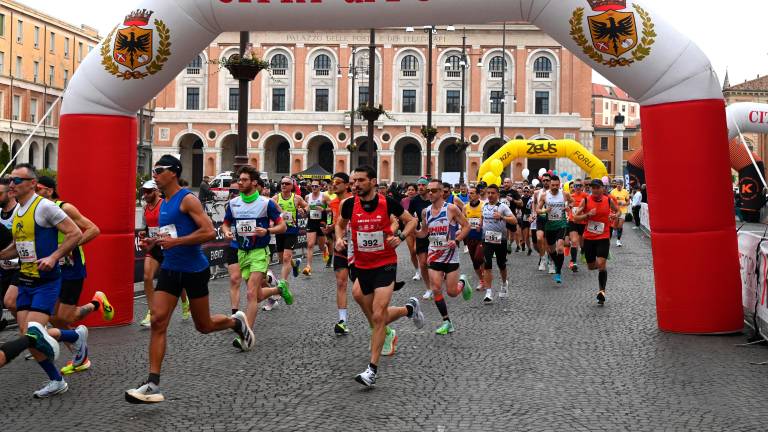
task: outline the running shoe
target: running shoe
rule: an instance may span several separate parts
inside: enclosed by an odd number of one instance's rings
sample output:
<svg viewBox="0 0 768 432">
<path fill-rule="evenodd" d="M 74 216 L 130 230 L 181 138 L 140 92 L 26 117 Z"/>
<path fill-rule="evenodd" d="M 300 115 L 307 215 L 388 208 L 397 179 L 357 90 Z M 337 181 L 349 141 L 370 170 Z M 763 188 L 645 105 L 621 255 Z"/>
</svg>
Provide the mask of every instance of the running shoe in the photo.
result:
<svg viewBox="0 0 768 432">
<path fill-rule="evenodd" d="M 275 275 L 272 270 L 268 270 L 266 276 L 266 280 L 269 287 L 274 287 L 277 282 Z"/>
<path fill-rule="evenodd" d="M 73 370 L 83 365 L 88 359 L 88 346 L 87 342 L 88 336 L 88 328 L 83 325 L 79 325 L 75 330 L 78 336 L 78 340 L 72 345 L 74 354 L 71 363 Z"/>
<path fill-rule="evenodd" d="M 433 295 L 431 290 L 426 290 L 421 299 L 428 300 L 433 297 L 431 296 Z"/>
<path fill-rule="evenodd" d="M 44 326 L 36 322 L 29 322 L 26 336 L 31 337 L 35 340 L 35 344 L 32 348 L 36 349 L 45 355 L 49 360 L 54 361 L 59 357 L 59 343 L 49 335 Z"/>
<path fill-rule="evenodd" d="M 376 378 L 376 372 L 373 371 L 370 366 L 369 366 L 365 371 L 359 374 L 355 377 L 355 381 L 367 387 L 371 387 L 375 386 Z"/>
<path fill-rule="evenodd" d="M 42 399 L 64 393 L 68 390 L 68 384 L 63 379 L 59 381 L 53 380 L 49 381 L 44 387 L 38 390 L 33 393 L 33 397 L 37 399 Z"/>
<path fill-rule="evenodd" d="M 606 299 L 605 292 L 603 291 L 599 291 L 596 297 L 599 306 L 600 305 L 604 305 Z"/>
<path fill-rule="evenodd" d="M 574 264 L 571 260 L 568 265 L 569 269 L 572 270 L 574 265 Z"/>
<path fill-rule="evenodd" d="M 144 319 L 140 322 L 140 326 L 145 327 L 151 327 L 151 315 L 150 311 L 147 311 L 147 313 Z"/>
<path fill-rule="evenodd" d="M 304 266 L 306 267 L 302 270 L 302 274 L 304 274 L 306 276 L 311 276 L 311 267 L 309 266 Z"/>
<path fill-rule="evenodd" d="M 125 392 L 125 400 L 130 403 L 135 404 L 149 404 L 162 402 L 164 401 L 164 397 L 160 390 L 159 386 L 151 382 L 147 382 L 134 389 L 130 389 Z"/>
<path fill-rule="evenodd" d="M 540 260 L 538 270 L 541 271 L 545 271 L 546 269 L 546 263 L 544 259 L 540 258 Z"/>
<path fill-rule="evenodd" d="M 299 258 L 295 258 L 297 259 L 292 259 L 291 263 L 294 277 L 298 277 L 299 273 L 299 268 L 302 262 L 303 261 Z"/>
<path fill-rule="evenodd" d="M 515 253 L 519 253 L 521 250 L 520 244 L 519 246 L 518 244 L 515 250 Z"/>
<path fill-rule="evenodd" d="M 558 284 L 561 284 L 562 282 L 561 274 L 556 274 L 553 276 L 553 280 Z"/>
<path fill-rule="evenodd" d="M 483 301 L 484 304 L 491 304 L 493 301 L 493 295 L 491 290 L 487 290 L 484 298 Z"/>
<path fill-rule="evenodd" d="M 472 296 L 472 288 L 470 283 L 466 275 L 462 274 L 460 276 L 460 281 L 464 283 L 463 284 L 462 295 L 464 300 L 467 301 L 471 300 Z"/>
<path fill-rule="evenodd" d="M 421 280 L 421 274 L 419 270 L 416 270 L 416 271 L 412 279 L 412 280 L 417 281 Z"/>
<path fill-rule="evenodd" d="M 484 290 L 484 282 L 481 278 L 478 283 L 476 287 L 475 286 L 475 291 L 480 291 Z"/>
<path fill-rule="evenodd" d="M 350 332 L 347 325 L 345 321 L 341 320 L 339 322 L 335 324 L 334 328 L 334 332 L 337 336 L 341 336 L 348 335 Z"/>
<path fill-rule="evenodd" d="M 421 309 L 419 301 L 416 297 L 412 297 L 408 300 L 407 304 L 412 306 L 413 310 L 411 317 L 416 328 L 419 329 L 423 328 L 424 324 L 424 315 Z"/>
<path fill-rule="evenodd" d="M 265 311 L 270 311 L 274 309 L 278 304 L 278 300 L 272 297 L 271 297 L 269 298 L 268 298 L 266 303 L 263 305 L 262 309 Z"/>
<path fill-rule="evenodd" d="M 618 247 L 622 247 L 622 243 L 620 239 L 619 241 L 617 238 L 616 245 Z"/>
<path fill-rule="evenodd" d="M 78 372 L 82 372 L 86 370 L 90 369 L 91 365 L 90 359 L 86 358 L 85 362 L 84 362 L 78 366 L 73 365 L 72 361 L 69 361 L 65 366 L 60 369 L 61 375 L 69 375 Z"/>
<path fill-rule="evenodd" d="M 554 264 L 550 263 L 548 267 L 548 273 L 551 274 L 555 274 L 556 272 Z"/>
<path fill-rule="evenodd" d="M 441 326 L 437 329 L 436 329 L 435 333 L 439 335 L 446 335 L 455 331 L 451 321 L 447 320 L 445 320 Z"/>
<path fill-rule="evenodd" d="M 191 317 L 190 308 L 190 303 L 188 298 L 187 301 L 183 301 L 181 305 L 182 307 L 182 318 L 183 320 L 187 320 Z"/>
<path fill-rule="evenodd" d="M 327 263 L 330 261 L 330 256 L 327 249 L 324 249 L 323 252 L 323 260 L 326 264 Z"/>
<path fill-rule="evenodd" d="M 396 347 L 398 340 L 397 334 L 395 329 L 390 328 L 388 333 L 385 336 L 385 340 L 382 349 L 381 355 L 386 356 L 390 356 L 394 355 L 396 351 Z"/>
<path fill-rule="evenodd" d="M 463 253 L 465 253 L 465 254 L 469 252 L 468 248 L 469 247 L 465 245 L 463 249 Z"/>
<path fill-rule="evenodd" d="M 529 249 L 528 247 L 527 256 L 531 256 L 531 255 L 533 251 L 530 247 Z"/>
<path fill-rule="evenodd" d="M 570 267 L 573 273 L 577 273 L 579 270 L 578 264 L 573 263 L 572 262 Z"/>
<path fill-rule="evenodd" d="M 238 311 L 231 317 L 237 321 L 238 321 L 238 325 L 234 329 L 241 341 L 240 347 L 244 351 L 248 351 L 252 349 L 255 343 L 255 336 L 247 321 L 245 313 L 241 311 Z"/>
<path fill-rule="evenodd" d="M 294 300 L 293 295 L 289 289 L 288 281 L 281 280 L 278 284 L 278 288 L 281 296 L 285 301 L 287 305 L 292 305 Z"/>
<path fill-rule="evenodd" d="M 503 282 L 500 287 L 498 295 L 499 298 L 507 298 L 508 296 L 508 284 L 507 282 Z"/>
<path fill-rule="evenodd" d="M 99 291 L 96 291 L 91 301 L 95 301 L 99 303 L 102 312 L 102 316 L 105 321 L 111 321 L 114 317 L 114 309 L 103 292 Z"/>
</svg>

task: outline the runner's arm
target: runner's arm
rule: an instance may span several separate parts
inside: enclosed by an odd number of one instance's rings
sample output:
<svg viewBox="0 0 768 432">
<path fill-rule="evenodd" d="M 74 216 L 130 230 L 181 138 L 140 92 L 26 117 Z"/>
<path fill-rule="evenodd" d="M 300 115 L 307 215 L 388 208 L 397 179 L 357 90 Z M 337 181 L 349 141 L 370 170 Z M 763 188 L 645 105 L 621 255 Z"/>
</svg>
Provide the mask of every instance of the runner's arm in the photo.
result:
<svg viewBox="0 0 768 432">
<path fill-rule="evenodd" d="M 456 241 L 461 241 L 465 239 L 469 234 L 471 228 L 465 216 L 463 211 L 458 208 L 459 207 L 455 205 L 453 209 L 455 213 L 454 219 L 460 224 L 461 230 L 456 236 Z"/>
<path fill-rule="evenodd" d="M 287 230 L 287 224 L 282 217 L 282 211 L 279 206 L 279 205 L 273 202 L 269 202 L 267 212 L 270 220 L 273 226 L 267 229 L 267 235 L 278 234 L 284 234 Z"/>
<path fill-rule="evenodd" d="M 578 214 L 574 212 L 573 214 L 574 218 L 574 220 L 579 222 L 587 220 L 589 218 L 589 214 L 585 213 L 584 211 L 586 207 L 586 199 L 583 199 L 580 204 L 577 208 L 578 210 Z"/>
<path fill-rule="evenodd" d="M 100 230 L 97 225 L 87 218 L 83 216 L 75 206 L 68 203 L 65 203 L 62 207 L 62 209 L 78 227 L 82 232 L 82 237 L 78 245 L 79 246 L 86 244 L 92 240 L 100 234 Z"/>
<path fill-rule="evenodd" d="M 422 223 L 421 226 L 416 229 L 415 230 L 415 234 L 416 238 L 422 239 L 427 237 L 428 236 L 428 232 L 427 223 Z M 423 209 L 422 212 L 422 220 L 426 222 L 426 210 L 428 209 Z M 415 218 L 417 222 L 418 225 L 418 219 Z"/>
</svg>

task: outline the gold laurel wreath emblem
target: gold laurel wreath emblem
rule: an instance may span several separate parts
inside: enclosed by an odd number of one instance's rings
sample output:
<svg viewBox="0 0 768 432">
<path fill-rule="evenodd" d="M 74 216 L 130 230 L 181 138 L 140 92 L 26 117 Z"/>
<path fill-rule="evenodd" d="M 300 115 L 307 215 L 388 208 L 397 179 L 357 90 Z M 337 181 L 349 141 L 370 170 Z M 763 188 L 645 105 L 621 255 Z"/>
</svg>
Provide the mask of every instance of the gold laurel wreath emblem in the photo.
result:
<svg viewBox="0 0 768 432">
<path fill-rule="evenodd" d="M 121 72 L 118 65 L 112 58 L 111 51 L 114 35 L 118 29 L 117 25 L 105 39 L 101 48 L 102 64 L 107 72 L 115 76 L 124 80 L 137 79 L 142 79 L 148 76 L 160 72 L 167 61 L 171 53 L 170 31 L 164 22 L 156 19 L 154 22 L 160 38 L 158 49 L 156 54 L 152 61 L 146 67 L 146 72 L 136 71 L 127 71 Z"/>
<path fill-rule="evenodd" d="M 655 26 L 649 13 L 638 4 L 633 5 L 642 21 L 642 37 L 639 44 L 632 50 L 631 59 L 625 58 L 613 58 L 607 59 L 588 42 L 583 26 L 584 12 L 585 8 L 577 8 L 574 12 L 569 22 L 571 27 L 570 34 L 575 43 L 582 48 L 584 54 L 597 63 L 613 68 L 619 66 L 628 66 L 634 63 L 644 60 L 650 53 L 656 37 Z"/>
</svg>

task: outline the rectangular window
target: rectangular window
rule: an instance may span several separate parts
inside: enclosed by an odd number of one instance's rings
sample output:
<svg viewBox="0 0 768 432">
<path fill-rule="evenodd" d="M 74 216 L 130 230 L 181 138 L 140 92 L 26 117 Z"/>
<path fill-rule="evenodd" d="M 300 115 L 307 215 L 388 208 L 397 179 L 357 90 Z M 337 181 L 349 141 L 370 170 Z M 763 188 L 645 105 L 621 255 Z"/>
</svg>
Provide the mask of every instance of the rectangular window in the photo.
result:
<svg viewBox="0 0 768 432">
<path fill-rule="evenodd" d="M 493 114 L 500 114 L 502 111 L 502 105 L 501 101 L 503 100 L 503 91 L 491 91 L 490 100 L 490 112 Z"/>
<path fill-rule="evenodd" d="M 21 96 L 19 95 L 15 95 L 13 96 L 12 107 L 12 120 L 17 121 L 20 119 L 21 105 Z"/>
<path fill-rule="evenodd" d="M 609 102 L 605 102 L 605 109 L 606 111 L 610 109 L 610 105 Z"/>
<path fill-rule="evenodd" d="M 612 169 L 612 165 L 611 161 L 605 160 L 602 161 L 605 166 L 607 171 L 609 174 L 612 173 L 611 167 Z"/>
<path fill-rule="evenodd" d="M 200 110 L 200 88 L 196 87 L 188 87 L 186 93 L 186 110 Z"/>
<path fill-rule="evenodd" d="M 29 113 L 30 123 L 36 124 L 38 119 L 37 118 L 37 99 L 31 99 L 30 102 Z"/>
<path fill-rule="evenodd" d="M 286 111 L 286 88 L 273 88 L 272 93 L 272 111 Z"/>
<path fill-rule="evenodd" d="M 603 151 L 607 151 L 608 149 L 608 137 L 601 137 L 600 140 L 600 150 Z"/>
<path fill-rule="evenodd" d="M 402 107 L 402 111 L 405 113 L 416 113 L 416 90 L 410 89 L 408 90 L 403 90 Z"/>
<path fill-rule="evenodd" d="M 50 65 L 49 70 L 49 85 L 53 86 L 55 77 L 55 67 L 52 65 Z"/>
<path fill-rule="evenodd" d="M 50 126 L 52 125 L 52 120 L 54 116 L 54 112 L 51 112 L 45 119 L 45 125 Z M 46 112 L 42 115 L 45 115 L 51 108 L 53 104 L 53 102 L 46 102 L 45 106 Z"/>
<path fill-rule="evenodd" d="M 239 87 L 231 87 L 229 90 L 228 99 L 229 111 L 237 111 L 239 107 Z"/>
<path fill-rule="evenodd" d="M 4 54 L 1 50 L 0 53 L 0 75 L 4 74 Z"/>
<path fill-rule="evenodd" d="M 364 87 L 359 87 L 359 89 L 358 106 L 367 105 L 369 100 L 368 94 L 369 96 L 368 87 L 366 86 Z"/>
<path fill-rule="evenodd" d="M 5 24 L 4 26 L 5 20 L 5 16 L 4 14 L 0 14 L 0 36 L 5 36 Z"/>
<path fill-rule="evenodd" d="M 16 39 L 18 43 L 22 43 L 23 41 L 23 23 L 22 19 L 17 21 L 17 26 Z"/>
<path fill-rule="evenodd" d="M 70 39 L 66 37 L 64 39 L 64 57 L 67 58 L 69 57 L 70 49 Z"/>
<path fill-rule="evenodd" d="M 64 88 L 66 88 L 68 84 L 69 76 L 69 71 L 65 69 L 64 72 L 64 80 L 63 84 Z"/>
<path fill-rule="evenodd" d="M 545 91 L 535 91 L 535 114 L 550 114 L 550 96 L 549 92 Z"/>
<path fill-rule="evenodd" d="M 460 111 L 461 99 L 460 101 L 461 96 L 461 92 L 456 90 L 448 90 L 446 93 L 446 113 L 459 113 Z"/>
<path fill-rule="evenodd" d="M 15 77 L 17 78 L 21 78 L 22 74 L 22 57 L 18 56 L 16 58 Z"/>
<path fill-rule="evenodd" d="M 54 32 L 50 32 L 49 50 L 51 54 L 55 52 L 55 34 Z"/>
<path fill-rule="evenodd" d="M 34 61 L 33 64 L 33 82 L 37 83 L 39 79 L 39 67 L 40 65 L 38 61 Z"/>
<path fill-rule="evenodd" d="M 78 44 L 78 61 L 82 61 L 83 57 L 84 50 L 83 49 L 83 44 L 84 43 L 80 42 Z"/>
<path fill-rule="evenodd" d="M 624 137 L 623 140 L 623 144 L 622 146 L 624 151 L 629 151 L 629 139 L 628 137 Z"/>
<path fill-rule="evenodd" d="M 34 48 L 39 48 L 40 36 L 40 28 L 39 26 L 35 26 L 34 29 Z"/>
<path fill-rule="evenodd" d="M 315 96 L 315 111 L 320 112 L 329 112 L 329 89 L 316 89 Z"/>
</svg>

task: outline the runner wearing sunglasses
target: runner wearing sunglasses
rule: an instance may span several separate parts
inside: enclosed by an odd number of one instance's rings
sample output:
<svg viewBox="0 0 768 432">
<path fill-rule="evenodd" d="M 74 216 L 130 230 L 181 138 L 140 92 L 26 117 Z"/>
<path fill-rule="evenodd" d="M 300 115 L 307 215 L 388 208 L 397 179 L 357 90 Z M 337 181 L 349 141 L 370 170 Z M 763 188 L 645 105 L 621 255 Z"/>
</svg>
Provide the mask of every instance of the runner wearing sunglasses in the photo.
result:
<svg viewBox="0 0 768 432">
<path fill-rule="evenodd" d="M 320 190 L 320 184 L 319 180 L 313 180 L 311 184 L 311 193 L 306 195 L 305 200 L 308 205 L 309 218 L 306 229 L 307 235 L 307 241 L 306 266 L 301 272 L 306 276 L 311 276 L 314 247 L 317 244 L 323 254 L 324 262 L 328 260 L 325 244 L 326 240 L 323 230 L 326 224 L 326 212 L 331 199 Z"/>
<path fill-rule="evenodd" d="M 302 259 L 293 259 L 294 249 L 297 243 L 299 230 L 298 223 L 299 216 L 303 217 L 306 213 L 308 206 L 304 199 L 299 195 L 293 192 L 295 187 L 294 183 L 290 177 L 283 177 L 280 182 L 281 191 L 272 198 L 282 213 L 281 217 L 285 222 L 287 226 L 287 230 L 283 233 L 276 235 L 276 249 L 282 265 L 281 272 L 281 280 L 287 282 L 289 273 L 293 270 L 293 276 L 297 278 Z"/>
</svg>

